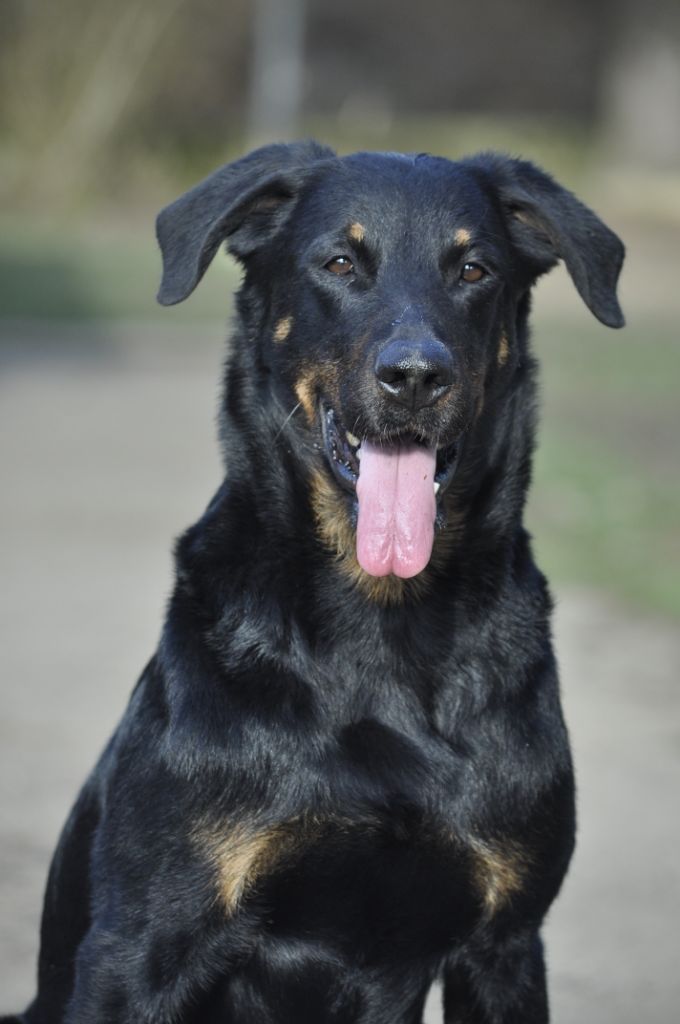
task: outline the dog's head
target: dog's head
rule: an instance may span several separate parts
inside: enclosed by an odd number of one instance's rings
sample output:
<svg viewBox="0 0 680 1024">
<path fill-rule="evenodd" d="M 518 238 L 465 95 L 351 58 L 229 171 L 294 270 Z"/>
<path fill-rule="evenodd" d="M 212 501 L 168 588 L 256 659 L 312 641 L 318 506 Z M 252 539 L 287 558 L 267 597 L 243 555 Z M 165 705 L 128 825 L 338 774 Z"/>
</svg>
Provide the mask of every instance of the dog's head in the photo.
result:
<svg viewBox="0 0 680 1024">
<path fill-rule="evenodd" d="M 521 325 L 531 284 L 562 258 L 581 297 L 596 317 L 613 328 L 624 324 L 615 289 L 623 258 L 623 244 L 589 209 L 532 164 L 491 154 L 455 162 L 423 155 L 358 154 L 341 158 L 315 143 L 268 146 L 222 168 L 160 213 L 157 227 L 165 268 L 158 301 L 169 306 L 192 293 L 223 240 L 245 267 L 243 314 L 249 343 L 258 347 L 257 361 L 281 420 L 296 408 L 286 429 L 298 434 L 307 451 L 316 444 L 316 490 L 346 503 L 347 522 L 356 522 L 357 561 L 368 575 L 410 577 L 420 573 L 430 559 L 438 510 L 482 410 L 509 389 L 522 357 Z"/>
</svg>

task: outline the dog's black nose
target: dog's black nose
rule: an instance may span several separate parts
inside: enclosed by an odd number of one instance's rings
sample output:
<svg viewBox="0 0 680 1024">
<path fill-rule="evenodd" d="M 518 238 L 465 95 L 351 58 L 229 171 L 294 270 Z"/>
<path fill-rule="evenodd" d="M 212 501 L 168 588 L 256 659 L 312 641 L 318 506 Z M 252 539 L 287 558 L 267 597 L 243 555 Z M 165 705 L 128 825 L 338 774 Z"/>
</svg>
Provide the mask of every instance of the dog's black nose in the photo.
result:
<svg viewBox="0 0 680 1024">
<path fill-rule="evenodd" d="M 380 387 L 397 402 L 415 411 L 432 404 L 444 394 L 454 381 L 454 362 L 452 354 L 441 342 L 435 340 L 415 341 L 398 339 L 390 342 L 378 355 L 375 366 L 375 371 Z"/>
</svg>

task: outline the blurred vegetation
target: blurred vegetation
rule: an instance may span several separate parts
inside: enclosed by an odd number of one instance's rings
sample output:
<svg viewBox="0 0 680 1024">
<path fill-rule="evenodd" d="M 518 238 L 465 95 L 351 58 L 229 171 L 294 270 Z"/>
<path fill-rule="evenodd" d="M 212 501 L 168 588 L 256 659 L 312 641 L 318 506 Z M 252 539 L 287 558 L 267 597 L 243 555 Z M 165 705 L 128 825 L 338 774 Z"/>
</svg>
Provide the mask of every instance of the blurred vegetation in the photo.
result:
<svg viewBox="0 0 680 1024">
<path fill-rule="evenodd" d="M 153 213 L 147 210 L 140 226 L 136 228 L 128 222 L 117 224 L 108 219 L 94 223 L 85 221 L 74 223 L 54 221 L 47 223 L 13 217 L 0 220 L 0 316 L 10 320 L 33 319 L 69 320 L 74 319 L 144 320 L 167 317 L 168 313 L 156 304 L 155 297 L 160 281 L 161 262 L 154 234 Z M 229 297 L 238 281 L 238 273 L 232 261 L 220 253 L 197 292 L 173 311 L 176 322 L 224 319 Z"/>
<path fill-rule="evenodd" d="M 0 40 L 0 194 L 15 208 L 77 209 L 92 203 L 136 205 L 196 178 L 203 169 L 232 157 L 260 136 L 318 134 L 345 147 L 421 149 L 457 156 L 462 150 L 493 146 L 531 153 L 558 169 L 586 144 L 598 160 L 643 159 L 647 165 L 675 167 L 680 156 L 680 8 L 675 0 L 557 0 L 546 6 L 530 0 L 481 0 L 475 6 L 449 0 L 425 0 L 417 6 L 405 0 L 346 0 L 339 6 L 320 0 L 130 0 L 3 0 Z M 281 94 L 291 92 L 289 107 L 281 107 Z"/>
<path fill-rule="evenodd" d="M 536 324 L 536 349 L 541 360 L 542 418 L 528 518 L 539 563 L 551 580 L 591 584 L 615 593 L 635 605 L 676 616 L 680 614 L 680 480 L 677 441 L 680 347 L 675 326 L 664 318 L 642 320 L 633 316 L 628 328 L 616 333 L 574 317 L 557 320 L 541 318 Z"/>
</svg>

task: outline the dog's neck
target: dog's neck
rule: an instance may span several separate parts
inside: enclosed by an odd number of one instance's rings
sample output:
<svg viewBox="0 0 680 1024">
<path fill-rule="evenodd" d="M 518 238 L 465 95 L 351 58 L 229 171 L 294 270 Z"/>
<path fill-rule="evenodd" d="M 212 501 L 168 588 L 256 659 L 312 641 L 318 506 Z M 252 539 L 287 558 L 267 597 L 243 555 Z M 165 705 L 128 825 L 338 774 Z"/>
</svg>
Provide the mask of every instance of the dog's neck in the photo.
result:
<svg viewBox="0 0 680 1024">
<path fill-rule="evenodd" d="M 177 546 L 178 606 L 189 609 L 230 664 L 257 659 L 313 677 L 318 652 L 342 674 L 343 661 L 354 659 L 357 651 L 369 651 L 373 672 L 409 673 L 409 665 L 432 658 L 432 643 L 442 646 L 442 656 L 456 646 L 462 659 L 481 629 L 506 636 L 508 616 L 521 619 L 550 604 L 542 580 L 533 563 L 528 540 L 521 524 L 530 471 L 534 410 L 534 367 L 529 358 L 517 369 L 517 380 L 479 416 L 447 499 L 447 522 L 433 552 L 432 565 L 410 582 L 358 577 L 352 534 L 345 511 L 351 504 L 332 481 L 314 444 L 298 452 L 288 436 L 280 443 L 272 409 L 252 401 L 252 372 L 236 358 L 232 364 L 224 407 L 223 430 L 227 468 L 226 479 L 200 521 L 186 533 Z M 332 498 L 327 512 L 344 516 L 334 531 L 320 528 L 317 480 L 327 480 Z M 295 665 L 288 665 L 293 650 L 298 652 Z M 337 545 L 350 544 L 350 552 L 338 551 Z"/>
</svg>

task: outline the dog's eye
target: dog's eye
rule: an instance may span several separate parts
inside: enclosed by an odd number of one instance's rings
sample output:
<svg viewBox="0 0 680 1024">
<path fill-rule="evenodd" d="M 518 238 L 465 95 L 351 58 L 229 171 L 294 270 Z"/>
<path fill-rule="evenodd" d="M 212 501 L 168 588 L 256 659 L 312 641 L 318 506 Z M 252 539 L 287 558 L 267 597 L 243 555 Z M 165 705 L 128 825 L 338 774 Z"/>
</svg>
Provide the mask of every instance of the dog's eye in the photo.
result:
<svg viewBox="0 0 680 1024">
<path fill-rule="evenodd" d="M 325 264 L 325 268 L 330 272 L 339 276 L 346 276 L 353 272 L 354 266 L 350 259 L 345 256 L 337 256 Z"/>
<path fill-rule="evenodd" d="M 484 277 L 486 273 L 482 267 L 474 263 L 469 262 L 464 265 L 461 275 L 461 279 L 469 283 L 474 283 L 479 281 Z"/>
</svg>

